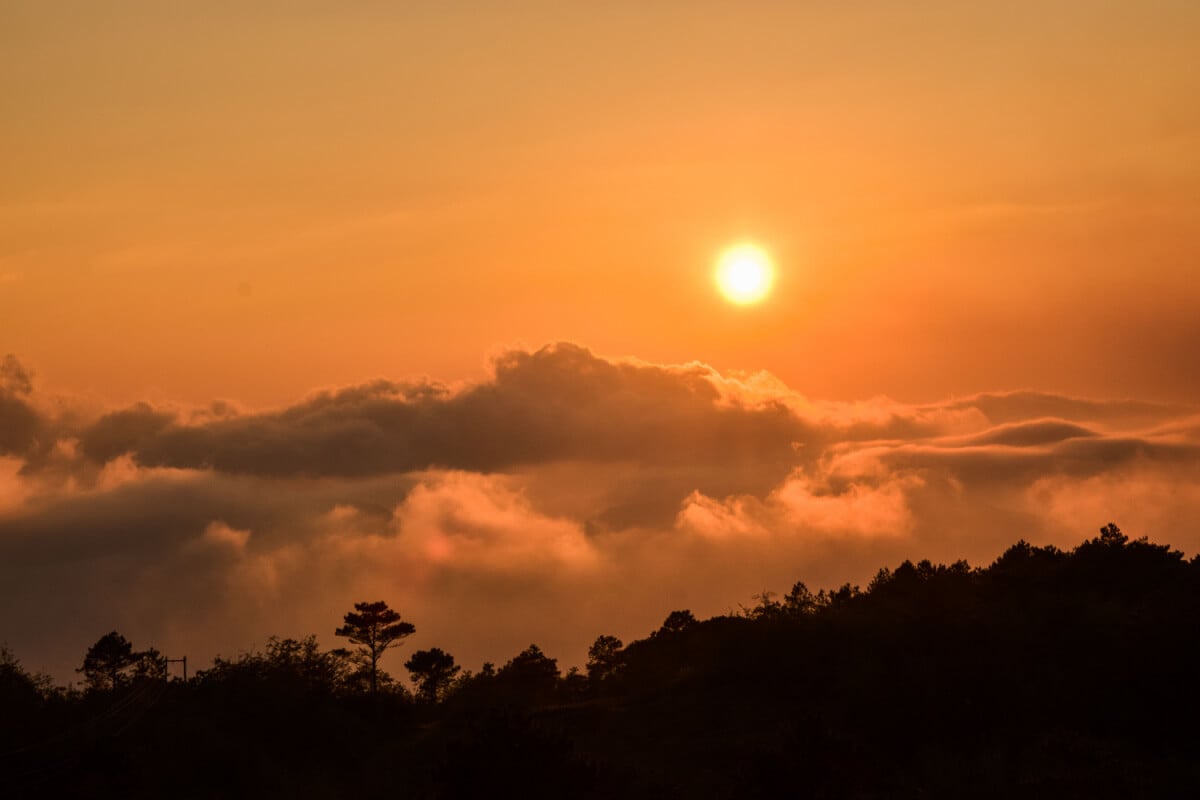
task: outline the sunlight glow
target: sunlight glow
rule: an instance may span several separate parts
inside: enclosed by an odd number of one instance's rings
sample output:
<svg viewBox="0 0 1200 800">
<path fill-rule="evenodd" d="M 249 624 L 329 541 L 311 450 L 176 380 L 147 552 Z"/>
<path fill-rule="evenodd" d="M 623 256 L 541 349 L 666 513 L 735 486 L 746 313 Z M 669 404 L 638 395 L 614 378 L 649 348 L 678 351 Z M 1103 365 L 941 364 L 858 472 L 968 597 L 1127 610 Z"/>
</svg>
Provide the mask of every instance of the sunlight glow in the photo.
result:
<svg viewBox="0 0 1200 800">
<path fill-rule="evenodd" d="M 717 262 L 715 277 L 718 288 L 727 299 L 736 304 L 745 305 L 756 303 L 764 299 L 770 292 L 774 279 L 774 269 L 770 256 L 761 248 L 752 244 L 741 244 L 730 248 L 722 253 Z"/>
</svg>

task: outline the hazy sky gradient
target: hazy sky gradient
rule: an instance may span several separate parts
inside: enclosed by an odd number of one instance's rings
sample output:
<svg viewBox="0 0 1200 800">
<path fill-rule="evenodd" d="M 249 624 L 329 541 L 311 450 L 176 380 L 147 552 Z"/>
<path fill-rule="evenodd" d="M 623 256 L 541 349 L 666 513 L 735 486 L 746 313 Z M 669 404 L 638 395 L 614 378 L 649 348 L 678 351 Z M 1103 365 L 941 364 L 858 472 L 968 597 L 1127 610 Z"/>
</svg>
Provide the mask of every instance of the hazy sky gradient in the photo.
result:
<svg viewBox="0 0 1200 800">
<path fill-rule="evenodd" d="M 318 385 L 423 373 L 447 380 L 484 377 L 482 353 L 517 342 L 579 341 L 601 350 L 678 363 L 696 358 L 724 369 L 767 369 L 808 394 L 846 399 L 885 393 L 911 400 L 1022 386 L 1077 393 L 1189 399 L 1198 395 L 1200 217 L 1200 7 L 1184 2 L 781 3 L 329 3 L 2 2 L 0 26 L 0 313 L 5 348 L 36 367 L 48 386 L 114 400 L 233 398 L 253 404 L 282 404 Z M 751 310 L 731 308 L 713 293 L 708 272 L 720 247 L 748 236 L 774 252 L 782 274 L 771 302 Z"/>
<path fill-rule="evenodd" d="M 1194 0 L 1131 2 L 382 2 L 84 2 L 0 0 L 0 355 L 0 438 L 0 635 L 28 665 L 68 679 L 87 646 L 114 626 L 138 643 L 202 661 L 284 635 L 329 634 L 352 601 L 385 598 L 418 624 L 414 647 L 445 646 L 469 667 L 510 657 L 534 640 L 564 664 L 579 663 L 595 635 L 643 636 L 675 607 L 720 614 L 762 590 L 868 580 L 876 568 L 908 558 L 989 560 L 1018 538 L 1070 546 L 1109 521 L 1195 553 L 1200 542 L 1200 6 Z M 710 272 L 722 248 L 748 238 L 770 251 L 779 267 L 775 292 L 761 305 L 735 308 L 715 291 Z"/>
</svg>

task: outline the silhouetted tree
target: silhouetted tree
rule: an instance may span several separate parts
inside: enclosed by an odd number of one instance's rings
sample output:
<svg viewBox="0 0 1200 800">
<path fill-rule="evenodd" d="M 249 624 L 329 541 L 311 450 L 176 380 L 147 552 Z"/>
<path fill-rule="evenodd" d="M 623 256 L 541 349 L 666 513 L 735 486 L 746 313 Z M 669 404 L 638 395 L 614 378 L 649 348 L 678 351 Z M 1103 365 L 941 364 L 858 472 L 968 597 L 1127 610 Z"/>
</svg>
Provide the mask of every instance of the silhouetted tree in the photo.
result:
<svg viewBox="0 0 1200 800">
<path fill-rule="evenodd" d="M 378 686 L 378 660 L 387 649 L 415 632 L 415 626 L 402 620 L 400 614 L 392 609 L 383 601 L 355 603 L 355 611 L 346 613 L 344 617 L 344 625 L 335 630 L 335 635 L 348 638 L 352 643 L 359 645 L 359 651 L 369 663 L 370 693 L 376 693 Z"/>
<path fill-rule="evenodd" d="M 562 698 L 567 701 L 578 701 L 586 698 L 589 687 L 589 678 L 576 666 L 571 666 L 559 682 L 559 691 Z"/>
<path fill-rule="evenodd" d="M 462 668 L 456 664 L 454 657 L 438 648 L 415 651 L 412 656 L 404 665 L 412 674 L 411 679 L 417 684 L 420 695 L 429 702 L 436 702 Z"/>
<path fill-rule="evenodd" d="M 863 592 L 851 585 L 814 595 L 800 582 L 781 598 L 762 593 L 754 610 L 702 620 L 677 610 L 650 636 L 627 644 L 603 635 L 589 648 L 588 679 L 575 670 L 560 678 L 556 662 L 532 645 L 497 670 L 489 663 L 473 676 L 439 650 L 419 651 L 407 664 L 425 695 L 443 700 L 419 709 L 384 688 L 385 672 L 376 668 L 377 697 L 365 696 L 371 680 L 369 650 L 321 652 L 314 639 L 270 639 L 264 651 L 217 661 L 190 683 L 136 680 L 160 662 L 154 650 L 138 652 L 114 631 L 88 651 L 96 687 L 125 686 L 114 693 L 57 691 L 0 647 L 0 795 L 7 797 L 158 797 L 164 785 L 186 785 L 193 796 L 255 795 L 303 798 L 394 793 L 396 776 L 404 776 L 406 797 L 759 797 L 972 797 L 982 784 L 995 796 L 1116 797 L 1196 797 L 1200 786 L 1200 695 L 1190 690 L 1200 669 L 1200 560 L 1109 527 L 1068 551 L 1018 542 L 986 568 L 913 559 L 880 570 Z M 437 676 L 455 675 L 448 690 Z"/>
<path fill-rule="evenodd" d="M 40 694 L 39 684 L 39 678 L 29 674 L 22 666 L 19 661 L 6 645 L 0 645 L 0 696 L 7 700 L 11 697 L 20 694 L 32 697 Z M 40 680 L 44 683 L 50 679 L 42 676 Z"/>
<path fill-rule="evenodd" d="M 157 650 L 152 648 L 146 651 L 134 651 L 131 643 L 115 630 L 102 637 L 88 649 L 83 665 L 75 671 L 84 674 L 88 687 L 94 690 L 114 689 L 126 684 L 132 676 L 145 677 L 161 677 L 165 675 L 165 664 Z"/>
<path fill-rule="evenodd" d="M 611 676 L 616 670 L 619 665 L 623 643 L 619 638 L 609 635 L 600 635 L 589 648 L 588 652 L 587 671 L 589 679 L 593 681 L 601 681 Z"/>
<path fill-rule="evenodd" d="M 22 705 L 32 707 L 38 704 L 42 697 L 54 692 L 52 680 L 48 675 L 29 673 L 6 646 L 0 645 L 0 707 L 10 710 Z"/>
<path fill-rule="evenodd" d="M 531 645 L 504 665 L 497 673 L 497 679 L 510 696 L 522 702 L 531 703 L 547 698 L 553 693 L 559 678 L 559 672 L 556 659 L 548 658 L 535 643 Z"/>
<path fill-rule="evenodd" d="M 672 611 L 667 617 L 657 633 L 661 635 L 666 634 L 678 633 L 688 629 L 696 625 L 697 621 L 691 610 L 680 610 Z"/>
<path fill-rule="evenodd" d="M 321 651 L 314 634 L 301 639 L 270 637 L 267 644 L 266 653 L 259 657 L 266 675 L 276 680 L 284 680 L 302 685 L 313 691 L 334 691 L 347 683 L 354 666 L 352 654 L 347 650 L 340 648 L 329 651 Z"/>
<path fill-rule="evenodd" d="M 312 686 L 333 686 L 346 668 L 345 661 L 350 654 L 342 649 L 326 652 L 320 650 L 315 635 L 310 635 L 302 639 L 286 638 L 271 636 L 268 640 L 265 656 L 272 669 L 290 672 L 300 677 Z"/>
<path fill-rule="evenodd" d="M 860 588 L 847 582 L 836 590 L 820 590 L 813 600 L 818 608 L 842 608 L 862 595 Z"/>
<path fill-rule="evenodd" d="M 787 613 L 795 615 L 813 614 L 816 608 L 816 600 L 812 593 L 802 581 L 797 581 L 783 599 L 783 607 Z"/>
<path fill-rule="evenodd" d="M 1128 538 L 1115 523 L 1111 522 L 1101 528 L 1098 543 L 1116 547 L 1121 546 L 1128 542 Z"/>
<path fill-rule="evenodd" d="M 133 669 L 133 675 L 137 678 L 167 679 L 167 663 L 160 651 L 152 647 L 137 653 L 138 657 Z"/>
<path fill-rule="evenodd" d="M 754 619 L 765 619 L 778 617 L 782 615 L 784 611 L 783 602 L 774 599 L 777 593 L 765 589 L 751 598 L 757 602 L 755 606 L 745 610 L 745 616 Z"/>
</svg>

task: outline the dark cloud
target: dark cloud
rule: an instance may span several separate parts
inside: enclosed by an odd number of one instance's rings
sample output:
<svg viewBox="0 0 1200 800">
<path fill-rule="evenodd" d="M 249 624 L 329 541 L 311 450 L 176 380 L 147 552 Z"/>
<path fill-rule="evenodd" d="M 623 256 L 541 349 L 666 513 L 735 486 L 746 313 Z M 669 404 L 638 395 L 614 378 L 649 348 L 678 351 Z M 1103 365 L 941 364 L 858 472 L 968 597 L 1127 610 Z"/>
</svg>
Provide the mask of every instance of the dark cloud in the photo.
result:
<svg viewBox="0 0 1200 800">
<path fill-rule="evenodd" d="M 0 455 L 23 455 L 29 453 L 37 444 L 43 425 L 40 415 L 27 400 L 32 391 L 31 374 L 11 355 L 7 355 L 0 363 Z"/>
<path fill-rule="evenodd" d="M 1070 438 L 1043 446 L 1043 442 L 1032 441 L 1020 446 L 999 445 L 911 444 L 904 443 L 874 450 L 875 455 L 889 470 L 936 471 L 973 485 L 1021 485 L 1045 476 L 1062 475 L 1081 478 L 1102 474 L 1140 462 L 1177 467 L 1200 464 L 1200 446 L 1154 440 L 1125 435 L 1102 436 L 1094 435 L 1087 438 Z"/>
<path fill-rule="evenodd" d="M 135 473 L 111 488 L 99 487 L 77 492 L 57 493 L 0 517 L 0 563 L 35 566 L 108 557 L 150 559 L 198 533 L 213 520 L 221 520 L 236 528 L 255 529 L 260 540 L 276 543 L 288 540 L 301 520 L 310 520 L 338 506 L 353 507 L 368 515 L 389 515 L 416 482 L 412 477 L 393 477 L 351 482 L 276 481 L 205 474 L 151 472 Z"/>
<path fill-rule="evenodd" d="M 491 471 L 524 464 L 571 459 L 657 463 L 791 463 L 794 442 L 806 438 L 807 425 L 784 405 L 771 401 L 752 408 L 725 402 L 714 383 L 715 373 L 703 366 L 667 367 L 607 361 L 575 345 L 560 344 L 532 352 L 509 352 L 496 359 L 493 380 L 457 393 L 438 385 L 379 382 L 323 394 L 278 412 L 243 416 L 190 425 L 143 405 L 107 416 L 78 434 L 86 454 L 102 462 L 128 452 L 143 466 L 194 469 L 263 476 L 362 476 L 439 467 Z"/>
<path fill-rule="evenodd" d="M 22 366 L 15 356 L 8 353 L 0 363 L 0 390 L 6 391 L 16 394 L 29 395 L 32 391 L 32 374 Z"/>
<path fill-rule="evenodd" d="M 1024 391 L 908 406 L 885 398 L 854 404 L 814 403 L 764 376 L 724 376 L 703 365 L 657 365 L 601 358 L 572 344 L 501 354 L 489 380 L 457 390 L 432 382 L 378 381 L 314 396 L 272 413 L 244 413 L 225 403 L 201 409 L 166 411 L 142 403 L 83 421 L 80 411 L 37 399 L 26 372 L 7 360 L 0 391 L 0 629 L 30 664 L 64 675 L 98 634 L 115 628 L 156 646 L 185 649 L 196 658 L 250 646 L 274 632 L 288 635 L 325 631 L 352 600 L 386 596 L 418 619 L 426 644 L 451 647 L 467 663 L 504 659 L 534 638 L 570 663 L 602 629 L 622 636 L 644 635 L 670 609 L 689 606 L 702 615 L 719 613 L 765 588 L 786 589 L 797 578 L 814 587 L 867 578 L 882 564 L 917 557 L 986 560 L 1017 538 L 1066 545 L 1110 520 L 1189 550 L 1200 546 L 1193 520 L 1200 513 L 1200 437 L 1196 407 L 1072 398 Z M 68 408 L 46 418 L 38 408 Z"/>
<path fill-rule="evenodd" d="M 19 455 L 29 452 L 36 444 L 41 426 L 40 417 L 32 407 L 13 394 L 0 391 L 0 455 Z"/>
<path fill-rule="evenodd" d="M 132 407 L 105 415 L 79 433 L 80 451 L 89 458 L 102 464 L 130 452 L 135 452 L 151 442 L 174 422 L 176 415 L 166 412 L 156 411 L 146 403 L 139 403 Z"/>
</svg>

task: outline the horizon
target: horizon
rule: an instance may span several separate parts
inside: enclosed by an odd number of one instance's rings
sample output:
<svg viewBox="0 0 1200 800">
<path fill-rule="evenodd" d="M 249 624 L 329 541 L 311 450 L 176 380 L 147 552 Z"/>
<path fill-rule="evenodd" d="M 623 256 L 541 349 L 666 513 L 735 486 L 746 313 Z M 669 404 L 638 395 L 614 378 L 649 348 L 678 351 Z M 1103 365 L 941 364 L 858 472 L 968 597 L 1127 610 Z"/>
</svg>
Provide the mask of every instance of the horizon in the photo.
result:
<svg viewBox="0 0 1200 800">
<path fill-rule="evenodd" d="M 595 635 L 641 636 L 678 608 L 707 618 L 766 590 L 865 583 L 878 568 L 918 558 L 987 564 L 1016 539 L 1068 547 L 1107 522 L 1194 555 L 1200 544 L 1200 156 L 1200 4 L 1171 0 L 1137 4 L 962 2 L 829 4 L 668 2 L 568 8 L 534 0 L 433 4 L 266 2 L 251 4 L 0 0 L 0 517 L 0 636 L 29 667 L 68 677 L 89 644 L 114 628 L 140 645 L 202 659 L 263 646 L 267 635 L 318 635 L 325 646 L 351 603 L 380 597 L 417 626 L 413 646 L 445 648 L 467 666 L 503 661 L 533 641 L 564 664 L 580 664 Z"/>
</svg>

